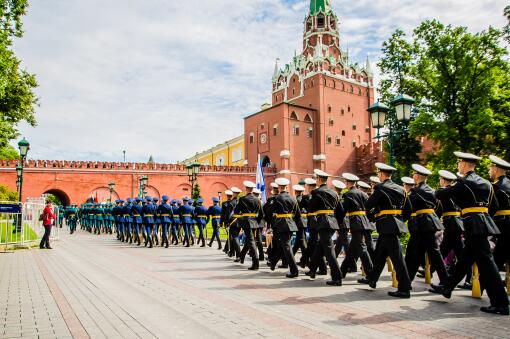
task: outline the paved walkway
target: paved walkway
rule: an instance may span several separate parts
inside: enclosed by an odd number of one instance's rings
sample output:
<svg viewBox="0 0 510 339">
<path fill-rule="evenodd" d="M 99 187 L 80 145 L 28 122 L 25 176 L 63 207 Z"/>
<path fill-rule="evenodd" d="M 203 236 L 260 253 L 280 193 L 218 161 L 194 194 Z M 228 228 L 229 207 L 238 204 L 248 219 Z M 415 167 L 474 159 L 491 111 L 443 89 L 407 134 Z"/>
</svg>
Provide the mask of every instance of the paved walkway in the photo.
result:
<svg viewBox="0 0 510 339">
<path fill-rule="evenodd" d="M 147 249 L 121 244 L 109 235 L 94 236 L 80 230 L 74 236 L 61 232 L 61 241 L 53 243 L 54 250 L 25 250 L 0 255 L 0 338 L 30 337 L 51 338 L 106 338 L 156 337 L 160 338 L 279 337 L 334 337 L 353 338 L 442 337 L 499 338 L 510 337 L 510 321 L 508 317 L 486 315 L 479 312 L 479 307 L 488 303 L 487 299 L 477 300 L 470 297 L 467 291 L 457 291 L 450 301 L 426 292 L 426 285 L 415 281 L 411 300 L 396 300 L 386 295 L 391 283 L 387 272 L 375 292 L 356 283 L 357 275 L 348 276 L 342 287 L 326 287 L 324 276 L 312 281 L 303 276 L 295 280 L 284 279 L 284 270 L 272 272 L 266 267 L 255 273 L 247 270 L 248 265 L 235 264 L 220 251 L 208 248 L 184 248 L 180 247 Z"/>
</svg>

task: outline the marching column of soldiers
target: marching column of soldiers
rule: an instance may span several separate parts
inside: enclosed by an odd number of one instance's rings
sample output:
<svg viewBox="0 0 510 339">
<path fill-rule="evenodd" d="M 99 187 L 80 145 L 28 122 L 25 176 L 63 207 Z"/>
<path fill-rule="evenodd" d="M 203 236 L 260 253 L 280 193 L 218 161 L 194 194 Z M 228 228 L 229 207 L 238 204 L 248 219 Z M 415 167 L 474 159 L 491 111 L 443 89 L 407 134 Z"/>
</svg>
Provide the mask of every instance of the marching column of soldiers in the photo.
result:
<svg viewBox="0 0 510 339">
<path fill-rule="evenodd" d="M 430 292 L 450 298 L 455 288 L 471 288 L 472 267 L 478 271 L 481 288 L 486 291 L 491 305 L 480 308 L 483 313 L 509 315 L 509 298 L 499 271 L 507 271 L 507 290 L 510 282 L 510 182 L 507 176 L 510 163 L 491 155 L 489 173 L 492 184 L 475 173 L 475 167 L 481 158 L 469 153 L 455 152 L 458 162 L 458 174 L 443 170 L 439 171 L 440 187 L 435 190 L 427 184 L 427 179 L 433 172 L 419 164 L 412 165 L 413 177 L 402 177 L 403 187 L 391 180 L 396 168 L 383 163 L 376 163 L 377 177 L 370 177 L 371 186 L 352 173 L 342 173 L 342 180 L 331 180 L 332 187 L 328 186 L 330 174 L 318 169 L 314 170 L 314 177 L 305 179 L 302 184 L 292 186 L 294 195 L 289 191 L 289 179 L 279 177 L 271 185 L 271 195 L 263 205 L 256 183 L 244 181 L 245 192 L 235 186 L 225 192 L 227 200 L 220 204 L 219 197 L 214 197 L 209 208 L 205 207 L 203 199 L 170 200 L 164 195 L 160 204 L 149 197 L 116 201 L 116 206 L 92 204 L 67 209 L 65 216 L 73 233 L 79 218 L 82 227 L 92 233 L 111 233 L 115 223 L 118 241 L 140 245 L 142 237 L 147 247 L 176 245 L 193 246 L 198 229 L 197 245 L 206 246 L 204 233 L 209 224 L 212 228 L 212 235 L 207 245 L 211 247 L 214 243 L 236 262 L 244 264 L 247 254 L 252 259 L 248 270 L 259 271 L 261 262 L 266 261 L 272 272 L 277 268 L 288 269 L 287 278 L 291 279 L 299 277 L 299 267 L 308 269 L 304 274 L 313 280 L 318 275 L 330 275 L 327 285 L 340 286 L 348 273 L 356 273 L 359 258 L 363 276 L 357 281 L 374 289 L 386 264 L 391 265 L 396 276 L 397 290 L 388 292 L 391 297 L 410 298 L 414 279 L 435 272 L 439 279 L 437 284 L 431 284 Z M 405 233 L 410 233 L 405 253 L 402 247 L 401 238 Z M 220 233 L 223 228 L 227 236 L 223 247 Z M 338 258 L 342 251 L 345 255 L 340 265 Z M 263 245 L 264 236 L 268 246 L 265 252 Z M 495 249 L 491 251 L 491 242 L 496 242 Z M 300 251 L 299 262 L 295 257 Z"/>
</svg>

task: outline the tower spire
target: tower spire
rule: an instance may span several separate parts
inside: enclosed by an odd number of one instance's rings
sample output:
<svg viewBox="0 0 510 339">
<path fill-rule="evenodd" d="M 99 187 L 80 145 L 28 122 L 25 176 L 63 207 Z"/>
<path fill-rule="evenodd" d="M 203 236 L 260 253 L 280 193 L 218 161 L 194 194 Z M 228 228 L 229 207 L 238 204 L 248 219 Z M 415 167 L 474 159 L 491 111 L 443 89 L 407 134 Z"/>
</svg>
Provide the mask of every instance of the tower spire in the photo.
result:
<svg viewBox="0 0 510 339">
<path fill-rule="evenodd" d="M 320 12 L 327 14 L 331 11 L 331 0 L 311 0 L 310 3 L 310 15 L 313 16 L 317 15 Z"/>
<path fill-rule="evenodd" d="M 276 58 L 275 66 L 274 71 L 273 78 L 276 78 L 278 74 L 279 70 L 279 68 L 278 64 L 279 58 Z"/>
</svg>

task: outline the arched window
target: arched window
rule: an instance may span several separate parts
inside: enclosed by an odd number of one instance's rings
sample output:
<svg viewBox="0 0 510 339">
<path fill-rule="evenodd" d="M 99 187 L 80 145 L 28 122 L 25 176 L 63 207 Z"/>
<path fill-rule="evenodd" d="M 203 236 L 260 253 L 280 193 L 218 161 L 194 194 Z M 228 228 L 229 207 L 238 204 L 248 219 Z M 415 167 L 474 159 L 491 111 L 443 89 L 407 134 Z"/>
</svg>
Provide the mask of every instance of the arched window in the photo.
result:
<svg viewBox="0 0 510 339">
<path fill-rule="evenodd" d="M 339 138 L 338 135 L 335 139 L 335 145 L 340 146 L 341 142 L 340 136 Z"/>
<path fill-rule="evenodd" d="M 297 115 L 295 111 L 293 111 L 290 116 L 290 119 L 293 120 L 299 120 Z"/>
<path fill-rule="evenodd" d="M 309 114 L 306 114 L 304 120 L 304 122 L 311 123 L 313 122 Z"/>
<path fill-rule="evenodd" d="M 254 141 L 254 133 L 252 132 L 250 132 L 249 137 L 249 142 L 251 145 Z"/>
<path fill-rule="evenodd" d="M 325 26 L 325 18 L 323 14 L 319 14 L 317 17 L 317 28 L 324 28 Z"/>
<path fill-rule="evenodd" d="M 295 124 L 293 127 L 293 135 L 298 136 L 299 136 L 299 124 Z"/>
<path fill-rule="evenodd" d="M 329 114 L 330 112 L 331 114 L 332 108 L 329 104 L 327 108 Z"/>
<path fill-rule="evenodd" d="M 331 117 L 328 121 L 329 126 L 333 126 L 334 125 L 334 121 Z"/>
<path fill-rule="evenodd" d="M 326 142 L 327 144 L 331 144 L 332 140 L 330 135 L 326 135 Z"/>
<path fill-rule="evenodd" d="M 346 134 L 345 130 L 342 130 L 342 136 L 345 136 Z"/>
<path fill-rule="evenodd" d="M 279 133 L 279 126 L 278 124 L 274 124 L 273 127 L 273 136 L 277 136 Z"/>
<path fill-rule="evenodd" d="M 308 127 L 306 132 L 307 132 L 306 134 L 308 138 L 312 138 L 313 136 L 313 129 L 312 127 Z"/>
</svg>

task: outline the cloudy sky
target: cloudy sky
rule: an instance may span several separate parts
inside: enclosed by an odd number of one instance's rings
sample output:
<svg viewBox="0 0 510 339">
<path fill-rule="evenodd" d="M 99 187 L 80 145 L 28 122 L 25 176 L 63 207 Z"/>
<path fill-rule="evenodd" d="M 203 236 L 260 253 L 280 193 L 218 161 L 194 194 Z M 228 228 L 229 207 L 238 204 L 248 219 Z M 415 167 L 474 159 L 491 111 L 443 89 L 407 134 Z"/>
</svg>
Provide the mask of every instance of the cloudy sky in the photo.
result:
<svg viewBox="0 0 510 339">
<path fill-rule="evenodd" d="M 146 161 L 151 153 L 157 162 L 175 162 L 243 133 L 243 117 L 259 110 L 261 104 L 270 101 L 271 79 L 276 56 L 286 63 L 301 46 L 302 22 L 308 10 L 310 0 L 33 0 L 24 21 L 25 36 L 14 45 L 26 69 L 36 74 L 40 87 L 36 90 L 41 102 L 37 110 L 38 127 L 21 126 L 21 132 L 32 144 L 30 158 L 122 161 L 122 150 L 127 150 L 127 161 Z M 507 0 L 466 1 L 462 0 L 331 0 L 340 19 L 343 44 L 350 47 L 352 60 L 363 62 L 369 53 L 374 64 L 379 54 L 381 44 L 397 27 L 409 31 L 425 19 L 436 18 L 446 23 L 468 26 L 471 31 L 479 31 L 490 26 L 504 26 L 502 12 Z"/>
</svg>

